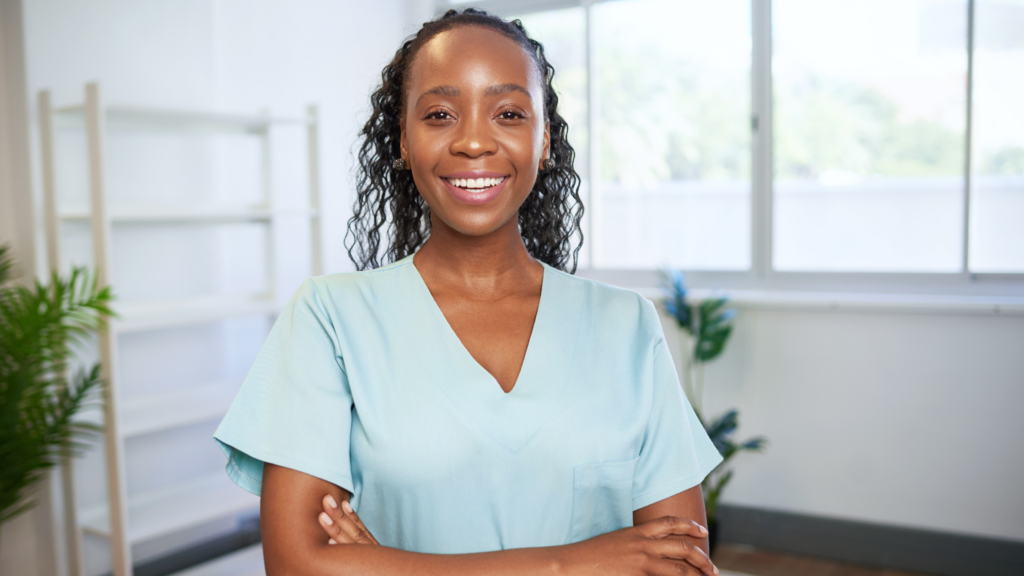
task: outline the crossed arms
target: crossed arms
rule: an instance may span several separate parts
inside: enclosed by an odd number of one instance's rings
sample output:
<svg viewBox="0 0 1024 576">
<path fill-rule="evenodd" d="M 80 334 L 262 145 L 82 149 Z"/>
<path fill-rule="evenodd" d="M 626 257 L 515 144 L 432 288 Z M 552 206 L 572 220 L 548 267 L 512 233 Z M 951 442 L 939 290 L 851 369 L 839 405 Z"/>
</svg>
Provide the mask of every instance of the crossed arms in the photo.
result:
<svg viewBox="0 0 1024 576">
<path fill-rule="evenodd" d="M 348 492 L 328 482 L 288 468 L 265 463 L 262 482 L 261 523 L 267 576 L 346 576 L 352 574 L 371 576 L 409 575 L 440 576 L 483 575 L 493 576 L 560 575 L 630 576 L 651 575 L 715 576 L 718 572 L 709 559 L 703 500 L 700 485 L 636 511 L 633 515 L 634 526 L 568 545 L 449 555 L 414 553 L 379 545 L 354 513 L 347 511 Z"/>
</svg>

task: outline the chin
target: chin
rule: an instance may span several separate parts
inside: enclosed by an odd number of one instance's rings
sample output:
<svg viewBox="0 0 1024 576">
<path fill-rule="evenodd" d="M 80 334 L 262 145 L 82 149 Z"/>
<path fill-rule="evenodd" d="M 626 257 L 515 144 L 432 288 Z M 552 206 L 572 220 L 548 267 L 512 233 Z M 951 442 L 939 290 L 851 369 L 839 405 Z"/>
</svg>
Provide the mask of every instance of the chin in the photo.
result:
<svg viewBox="0 0 1024 576">
<path fill-rule="evenodd" d="M 481 237 L 489 235 L 498 231 L 508 224 L 509 220 L 517 218 L 517 212 L 508 217 L 503 214 L 498 214 L 491 210 L 483 210 L 465 211 L 459 210 L 460 214 L 438 215 L 445 225 L 458 233 L 466 236 Z"/>
</svg>

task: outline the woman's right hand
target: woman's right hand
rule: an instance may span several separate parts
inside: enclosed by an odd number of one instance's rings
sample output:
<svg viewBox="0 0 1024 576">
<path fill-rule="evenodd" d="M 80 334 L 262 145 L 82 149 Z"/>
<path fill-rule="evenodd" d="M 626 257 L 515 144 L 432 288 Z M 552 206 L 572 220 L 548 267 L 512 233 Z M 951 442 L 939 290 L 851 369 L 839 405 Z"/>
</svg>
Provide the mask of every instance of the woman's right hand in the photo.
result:
<svg viewBox="0 0 1024 576">
<path fill-rule="evenodd" d="M 636 526 L 615 531 L 564 547 L 564 553 L 560 562 L 565 574 L 571 575 L 644 576 L 718 576 L 718 570 L 696 542 L 707 537 L 708 531 L 698 523 L 685 518 L 666 516 Z"/>
</svg>

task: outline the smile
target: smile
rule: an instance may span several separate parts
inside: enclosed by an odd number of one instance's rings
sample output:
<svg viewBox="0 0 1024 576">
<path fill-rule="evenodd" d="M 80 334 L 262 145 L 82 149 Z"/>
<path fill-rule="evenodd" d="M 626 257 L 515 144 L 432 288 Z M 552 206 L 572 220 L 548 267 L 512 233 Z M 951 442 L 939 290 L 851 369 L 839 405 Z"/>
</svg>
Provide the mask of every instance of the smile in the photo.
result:
<svg viewBox="0 0 1024 576">
<path fill-rule="evenodd" d="M 478 205 L 485 204 L 490 202 L 500 195 L 510 176 L 492 172 L 464 172 L 446 175 L 441 177 L 445 187 L 451 195 L 464 204 Z"/>
<path fill-rule="evenodd" d="M 454 186 L 461 188 L 474 193 L 481 192 L 488 188 L 494 187 L 503 182 L 508 177 L 500 178 L 446 178 L 447 181 Z"/>
</svg>

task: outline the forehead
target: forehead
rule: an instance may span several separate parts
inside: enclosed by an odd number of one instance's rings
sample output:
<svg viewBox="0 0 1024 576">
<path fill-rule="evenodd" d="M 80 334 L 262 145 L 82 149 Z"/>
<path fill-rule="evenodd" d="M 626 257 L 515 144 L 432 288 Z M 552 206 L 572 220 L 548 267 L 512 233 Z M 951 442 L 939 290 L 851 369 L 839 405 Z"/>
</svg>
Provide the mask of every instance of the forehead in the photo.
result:
<svg viewBox="0 0 1024 576">
<path fill-rule="evenodd" d="M 481 26 L 465 25 L 440 33 L 423 45 L 415 55 L 408 77 L 407 91 L 427 89 L 437 85 L 488 85 L 515 83 L 525 86 L 532 92 L 540 90 L 540 77 L 533 59 L 518 43 L 497 31 Z"/>
</svg>

